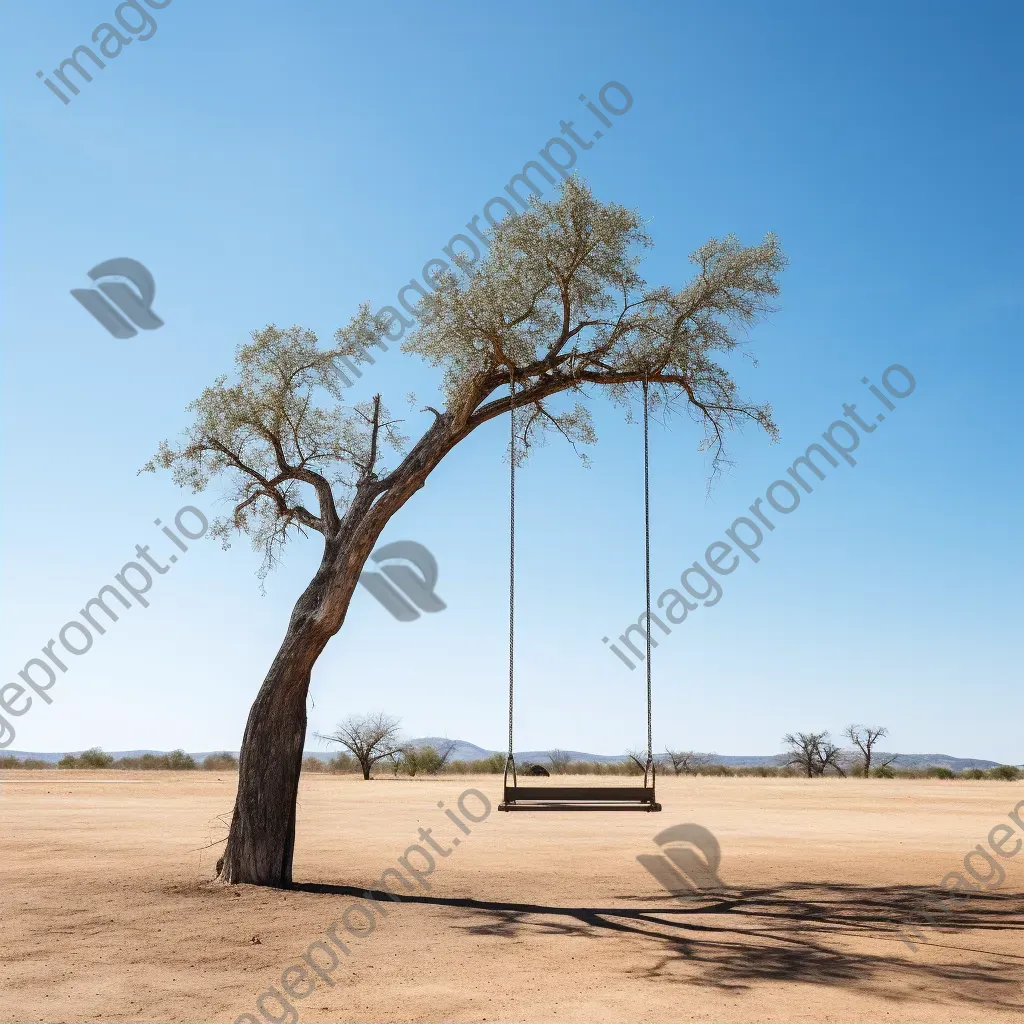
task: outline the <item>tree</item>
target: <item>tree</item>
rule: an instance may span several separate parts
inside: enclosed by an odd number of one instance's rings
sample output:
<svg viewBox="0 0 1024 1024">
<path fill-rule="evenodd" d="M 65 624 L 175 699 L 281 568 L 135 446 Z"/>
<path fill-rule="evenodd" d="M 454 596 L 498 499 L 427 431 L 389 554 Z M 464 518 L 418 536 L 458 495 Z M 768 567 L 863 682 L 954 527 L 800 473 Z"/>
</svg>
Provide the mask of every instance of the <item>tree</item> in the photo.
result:
<svg viewBox="0 0 1024 1024">
<path fill-rule="evenodd" d="M 831 741 L 829 731 L 818 733 L 805 733 L 787 734 L 782 741 L 791 748 L 786 755 L 785 765 L 798 767 L 809 778 L 823 776 L 827 769 L 831 768 L 841 775 L 846 774 L 843 764 L 843 751 Z"/>
<path fill-rule="evenodd" d="M 443 370 L 443 410 L 424 406 L 432 421 L 411 447 L 379 395 L 346 408 L 333 361 L 342 356 L 368 361 L 369 348 L 387 338 L 393 315 L 363 306 L 325 351 L 310 330 L 267 326 L 236 353 L 237 380 L 220 377 L 190 405 L 193 421 L 180 443 L 163 442 L 143 470 L 170 469 L 176 481 L 198 493 L 216 480 L 224 484 L 233 512 L 211 523 L 210 533 L 226 542 L 234 530 L 247 535 L 264 556 L 263 575 L 277 562 L 282 546 L 294 537 L 319 532 L 324 543 L 319 568 L 295 605 L 282 641 L 251 708 L 242 741 L 236 802 L 219 876 L 226 881 L 289 885 L 295 836 L 295 809 L 311 670 L 330 639 L 341 629 L 364 564 L 387 524 L 461 441 L 486 423 L 513 413 L 516 460 L 551 431 L 577 446 L 597 440 L 588 409 L 552 405 L 558 396 L 586 397 L 598 388 L 626 410 L 648 382 L 650 408 L 687 413 L 703 427 L 702 447 L 711 453 L 712 475 L 724 464 L 727 433 L 748 421 L 776 436 L 770 406 L 744 400 L 729 371 L 715 359 L 740 347 L 747 329 L 768 312 L 785 260 L 773 235 L 748 248 L 732 236 L 708 241 L 690 256 L 697 272 L 686 284 L 650 287 L 638 273 L 639 251 L 651 245 L 638 212 L 597 200 L 579 179 L 566 180 L 557 202 L 540 202 L 495 226 L 486 258 L 474 265 L 462 258 L 434 279 L 436 287 L 419 305 L 420 322 L 402 347 Z"/>
<path fill-rule="evenodd" d="M 874 747 L 877 741 L 889 733 L 886 727 L 870 727 L 851 724 L 845 729 L 845 735 L 860 751 L 863 757 L 863 770 L 865 778 L 871 777 L 874 756 Z M 899 755 L 894 754 L 882 759 L 876 767 L 882 770 L 887 769 L 898 759 Z"/>
<path fill-rule="evenodd" d="M 710 755 L 691 751 L 679 751 L 666 748 L 666 756 L 676 775 L 685 774 L 697 774 L 699 769 L 707 767 L 711 762 Z"/>
<path fill-rule="evenodd" d="M 445 737 L 433 748 L 437 753 L 439 760 L 437 771 L 443 770 L 448 764 L 453 754 L 457 747 L 457 742 Z"/>
<path fill-rule="evenodd" d="M 369 780 L 372 768 L 380 761 L 390 757 L 398 751 L 399 720 L 381 712 L 370 715 L 353 715 L 337 726 L 335 733 L 327 735 L 319 735 L 319 739 L 343 745 L 356 760 L 362 771 L 364 780 Z"/>
<path fill-rule="evenodd" d="M 93 747 L 83 752 L 77 756 L 70 754 L 65 755 L 58 763 L 58 768 L 71 769 L 106 769 L 111 767 L 115 760 L 112 755 L 105 753 L 98 747 Z"/>
<path fill-rule="evenodd" d="M 181 749 L 177 749 L 167 755 L 167 768 L 170 770 L 192 770 L 196 769 L 196 763 L 193 757 Z"/>
<path fill-rule="evenodd" d="M 572 761 L 571 755 L 565 751 L 556 748 L 547 752 L 548 759 L 551 766 L 552 771 L 557 774 L 564 774 L 568 769 Z"/>
</svg>

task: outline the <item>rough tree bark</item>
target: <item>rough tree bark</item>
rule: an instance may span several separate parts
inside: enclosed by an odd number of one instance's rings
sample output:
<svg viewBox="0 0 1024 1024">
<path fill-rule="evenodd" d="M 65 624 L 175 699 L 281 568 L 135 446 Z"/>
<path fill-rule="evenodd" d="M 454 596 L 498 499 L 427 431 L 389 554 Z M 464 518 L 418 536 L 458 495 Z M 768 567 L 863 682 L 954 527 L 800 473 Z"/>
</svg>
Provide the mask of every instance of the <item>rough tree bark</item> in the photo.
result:
<svg viewBox="0 0 1024 1024">
<path fill-rule="evenodd" d="M 306 730 L 306 701 L 313 666 L 330 639 L 341 629 L 362 569 L 386 523 L 425 482 L 428 474 L 468 431 L 454 428 L 452 415 L 440 416 L 385 483 L 369 477 L 359 487 L 346 515 L 327 536 L 319 571 L 296 603 L 281 645 L 250 711 L 240 751 L 238 788 L 227 844 L 217 867 L 220 880 L 283 887 L 291 885 L 298 785 Z"/>
</svg>

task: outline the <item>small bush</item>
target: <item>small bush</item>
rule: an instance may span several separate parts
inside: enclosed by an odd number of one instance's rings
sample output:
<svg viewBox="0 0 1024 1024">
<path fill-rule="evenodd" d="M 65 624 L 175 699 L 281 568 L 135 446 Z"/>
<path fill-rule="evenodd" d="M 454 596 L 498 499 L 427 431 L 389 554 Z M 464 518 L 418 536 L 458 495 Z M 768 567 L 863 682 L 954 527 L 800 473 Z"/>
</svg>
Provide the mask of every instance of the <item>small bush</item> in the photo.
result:
<svg viewBox="0 0 1024 1024">
<path fill-rule="evenodd" d="M 468 764 L 472 773 L 482 773 L 499 774 L 504 772 L 506 758 L 506 754 L 494 753 L 487 758 L 473 761 Z"/>
<path fill-rule="evenodd" d="M 0 769 L 19 769 L 22 767 L 22 763 L 17 757 L 11 756 L 0 756 Z"/>
<path fill-rule="evenodd" d="M 115 762 L 111 754 L 104 753 L 99 747 L 94 747 L 77 756 L 69 754 L 65 755 L 58 763 L 58 768 L 67 769 L 106 769 L 111 767 Z"/>
<path fill-rule="evenodd" d="M 426 774 L 437 774 L 444 766 L 444 762 L 440 753 L 434 747 L 428 746 L 415 751 L 415 755 L 419 771 Z"/>
<path fill-rule="evenodd" d="M 55 769 L 56 765 L 52 762 L 37 758 L 27 758 L 22 762 L 21 767 L 25 769 L 42 770 L 50 770 Z"/>
<path fill-rule="evenodd" d="M 974 768 L 976 769 L 967 769 L 961 772 L 960 776 L 962 779 L 975 780 L 981 780 L 989 778 L 989 776 L 987 772 L 983 770 Z"/>
<path fill-rule="evenodd" d="M 952 779 L 957 778 L 955 774 L 950 768 L 939 766 L 929 766 L 925 773 L 925 777 L 929 778 L 946 779 Z"/>
<path fill-rule="evenodd" d="M 339 752 L 329 761 L 327 770 L 333 773 L 345 773 L 359 771 L 359 766 L 355 759 L 349 754 L 345 752 Z"/>
<path fill-rule="evenodd" d="M 893 779 L 896 777 L 895 772 L 891 766 L 887 765 L 883 765 L 872 769 L 871 774 L 873 778 Z"/>
<path fill-rule="evenodd" d="M 326 773 L 330 771 L 328 763 L 317 757 L 311 755 L 303 759 L 301 768 L 302 772 L 313 773 Z"/>
<path fill-rule="evenodd" d="M 176 749 L 167 755 L 168 766 L 170 770 L 180 771 L 185 770 L 195 770 L 197 766 L 193 757 L 180 749 Z"/>
<path fill-rule="evenodd" d="M 212 771 L 230 771 L 237 770 L 238 766 L 238 760 L 231 752 L 224 752 L 208 755 L 203 761 L 201 766 L 203 770 Z"/>
<path fill-rule="evenodd" d="M 988 770 L 987 777 L 994 780 L 1015 781 L 1019 779 L 1021 775 L 1020 770 L 1014 766 L 1010 765 L 999 765 Z"/>
</svg>

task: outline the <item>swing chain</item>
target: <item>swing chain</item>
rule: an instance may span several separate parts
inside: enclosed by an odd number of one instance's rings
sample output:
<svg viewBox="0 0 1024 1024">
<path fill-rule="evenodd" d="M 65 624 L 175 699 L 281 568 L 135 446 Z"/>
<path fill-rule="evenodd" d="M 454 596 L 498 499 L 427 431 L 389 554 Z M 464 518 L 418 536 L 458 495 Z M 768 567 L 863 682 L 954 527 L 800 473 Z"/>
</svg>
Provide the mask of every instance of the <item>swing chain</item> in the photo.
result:
<svg viewBox="0 0 1024 1024">
<path fill-rule="evenodd" d="M 506 786 L 509 767 L 512 767 L 513 785 L 517 784 L 516 768 L 513 749 L 514 677 L 514 622 L 515 572 L 515 461 L 516 457 L 515 440 L 515 389 L 514 366 L 510 366 L 509 374 L 510 398 L 510 554 L 509 573 L 510 577 L 509 598 L 509 706 L 508 729 L 508 751 L 504 774 Z"/>
<path fill-rule="evenodd" d="M 649 461 L 649 421 L 648 400 L 649 378 L 645 375 L 643 383 L 644 460 L 645 545 L 645 574 L 647 626 L 646 637 L 646 677 L 647 699 L 647 761 L 645 769 L 645 786 L 647 783 L 648 771 L 654 773 L 652 744 L 652 692 L 651 669 L 651 583 L 650 530 Z"/>
</svg>

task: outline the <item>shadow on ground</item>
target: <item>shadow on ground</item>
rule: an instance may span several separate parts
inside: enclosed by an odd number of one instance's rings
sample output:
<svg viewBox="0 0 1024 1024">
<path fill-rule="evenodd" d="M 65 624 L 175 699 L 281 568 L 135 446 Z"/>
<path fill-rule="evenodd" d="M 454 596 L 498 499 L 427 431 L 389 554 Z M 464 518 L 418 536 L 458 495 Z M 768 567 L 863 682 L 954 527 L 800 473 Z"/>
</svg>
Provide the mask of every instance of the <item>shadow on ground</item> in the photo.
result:
<svg viewBox="0 0 1024 1024">
<path fill-rule="evenodd" d="M 652 955 L 647 976 L 681 984 L 743 990 L 761 981 L 788 981 L 854 989 L 893 1000 L 954 1001 L 1018 1011 L 1024 1004 L 1024 943 L 1018 938 L 1007 953 L 986 949 L 985 937 L 1007 932 L 1024 937 L 1024 895 L 997 891 L 970 894 L 952 906 L 941 899 L 949 893 L 940 888 L 904 885 L 784 884 L 769 887 L 633 899 L 658 906 L 593 908 L 491 901 L 423 895 L 402 896 L 400 902 L 471 911 L 458 927 L 468 933 L 515 939 L 543 935 L 591 938 L 608 931 L 632 937 Z M 296 884 L 295 890 L 365 898 L 365 890 L 352 885 Z"/>
</svg>

